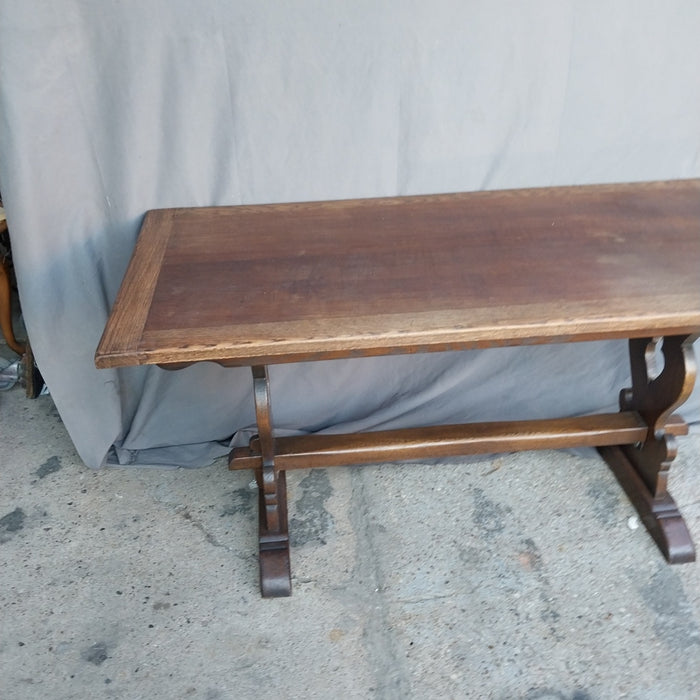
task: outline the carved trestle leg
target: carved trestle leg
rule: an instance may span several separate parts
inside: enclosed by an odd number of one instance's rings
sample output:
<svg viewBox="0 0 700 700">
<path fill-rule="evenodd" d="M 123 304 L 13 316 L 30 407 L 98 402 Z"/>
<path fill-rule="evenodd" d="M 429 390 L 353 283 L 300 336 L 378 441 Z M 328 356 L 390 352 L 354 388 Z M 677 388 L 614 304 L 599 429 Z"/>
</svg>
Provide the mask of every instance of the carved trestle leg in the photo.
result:
<svg viewBox="0 0 700 700">
<path fill-rule="evenodd" d="M 291 595 L 291 582 L 285 472 L 277 470 L 274 463 L 275 451 L 270 400 L 269 376 L 265 366 L 252 366 L 256 415 L 262 459 L 262 466 L 255 471 L 259 494 L 259 559 L 261 592 L 263 597 L 278 597 Z"/>
<path fill-rule="evenodd" d="M 634 410 L 640 414 L 649 428 L 644 442 L 633 445 L 599 448 L 600 452 L 637 510 L 643 522 L 670 564 L 695 561 L 695 549 L 689 532 L 675 502 L 667 490 L 669 468 L 677 453 L 676 438 L 665 430 L 667 419 L 690 395 L 695 380 L 696 370 L 692 344 L 697 336 L 667 336 L 663 339 L 648 338 L 632 339 L 629 343 L 632 383 L 632 388 L 623 390 L 620 396 L 621 410 Z M 656 369 L 657 347 L 660 342 L 665 366 L 659 373 Z"/>
</svg>

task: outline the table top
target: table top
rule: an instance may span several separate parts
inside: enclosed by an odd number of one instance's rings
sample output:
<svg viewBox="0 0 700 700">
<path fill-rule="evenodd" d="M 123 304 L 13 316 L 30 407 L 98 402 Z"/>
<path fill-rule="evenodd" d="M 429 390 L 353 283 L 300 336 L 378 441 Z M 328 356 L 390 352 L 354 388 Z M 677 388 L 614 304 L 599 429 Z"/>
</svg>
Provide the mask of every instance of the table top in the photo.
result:
<svg viewBox="0 0 700 700">
<path fill-rule="evenodd" d="M 153 210 L 146 213 L 133 256 L 96 354 L 97 367 L 182 363 L 207 360 L 246 365 L 395 353 L 700 332 L 700 181 L 696 180 L 548 188 L 340 201 Z"/>
</svg>

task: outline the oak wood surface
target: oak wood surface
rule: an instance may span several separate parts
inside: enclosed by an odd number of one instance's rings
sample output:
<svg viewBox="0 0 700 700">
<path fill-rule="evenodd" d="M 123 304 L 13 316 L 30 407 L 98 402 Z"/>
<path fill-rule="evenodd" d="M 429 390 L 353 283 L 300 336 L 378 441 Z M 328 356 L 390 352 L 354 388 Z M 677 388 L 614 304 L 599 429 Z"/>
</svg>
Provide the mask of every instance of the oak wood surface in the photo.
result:
<svg viewBox="0 0 700 700">
<path fill-rule="evenodd" d="M 358 200 L 245 206 L 154 210 L 146 214 L 136 249 L 95 357 L 98 367 L 213 360 L 228 364 L 256 364 L 367 355 L 580 340 L 697 333 L 700 328 L 700 179 L 663 182 L 566 187 Z"/>
<path fill-rule="evenodd" d="M 352 465 L 404 460 L 542 449 L 628 444 L 644 441 L 647 435 L 647 425 L 635 411 L 566 418 L 446 425 L 350 434 L 318 434 L 275 438 L 275 464 L 279 470 Z M 256 437 L 248 447 L 233 448 L 228 467 L 233 470 L 261 468 L 262 460 L 260 444 Z M 675 417 L 666 426 L 668 433 L 676 435 L 687 433 L 687 424 Z"/>
</svg>

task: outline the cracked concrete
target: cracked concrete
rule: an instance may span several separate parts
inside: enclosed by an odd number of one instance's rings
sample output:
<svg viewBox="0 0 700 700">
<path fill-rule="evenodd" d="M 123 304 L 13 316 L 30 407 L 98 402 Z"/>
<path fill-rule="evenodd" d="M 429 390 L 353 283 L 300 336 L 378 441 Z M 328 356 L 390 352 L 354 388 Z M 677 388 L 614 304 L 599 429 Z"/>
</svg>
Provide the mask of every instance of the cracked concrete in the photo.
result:
<svg viewBox="0 0 700 700">
<path fill-rule="evenodd" d="M 495 459 L 293 472 L 288 475 L 294 593 L 290 599 L 262 600 L 258 595 L 256 491 L 249 472 L 228 472 L 224 459 L 202 470 L 121 468 L 93 471 L 80 464 L 49 396 L 29 402 L 20 388 L 0 394 L 1 441 L 0 546 L 2 624 L 0 628 L 0 697 L 20 700 L 121 698 L 256 699 L 268 693 L 286 698 L 492 698 L 502 700 L 694 699 L 700 696 L 700 567 L 696 564 L 668 567 L 643 529 L 627 526 L 633 509 L 598 457 L 546 452 L 499 456 Z M 682 438 L 670 485 L 697 540 L 700 536 L 700 434 Z"/>
</svg>

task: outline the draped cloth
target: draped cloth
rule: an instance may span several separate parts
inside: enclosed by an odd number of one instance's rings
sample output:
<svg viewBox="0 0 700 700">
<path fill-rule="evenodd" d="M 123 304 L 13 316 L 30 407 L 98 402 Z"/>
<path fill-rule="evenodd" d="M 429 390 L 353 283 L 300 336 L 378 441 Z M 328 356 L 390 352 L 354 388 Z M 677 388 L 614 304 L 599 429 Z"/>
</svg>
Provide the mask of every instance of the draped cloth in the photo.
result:
<svg viewBox="0 0 700 700">
<path fill-rule="evenodd" d="M 152 366 L 98 371 L 92 359 L 146 210 L 164 207 L 222 205 L 699 177 L 700 169 L 700 5 L 693 1 L 517 0 L 405 2 L 394 0 L 266 3 L 250 0 L 104 0 L 98 3 L 81 0 L 0 0 L 0 185 L 7 214 L 24 319 L 38 365 L 82 460 L 93 467 L 108 463 L 198 466 L 227 451 L 230 441 L 243 442 L 254 427 L 251 371 L 205 363 L 172 373 Z M 616 409 L 618 391 L 630 381 L 625 341 L 345 360 L 272 367 L 273 418 L 282 433 L 379 429 L 446 422 L 564 416 Z M 688 421 L 700 421 L 700 396 L 697 389 L 682 411 Z"/>
</svg>

